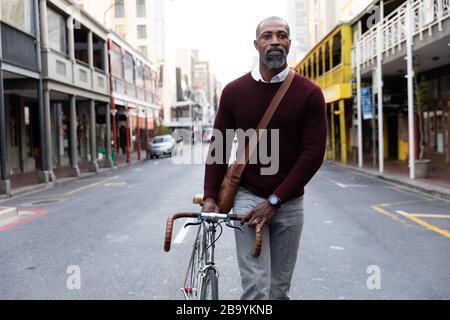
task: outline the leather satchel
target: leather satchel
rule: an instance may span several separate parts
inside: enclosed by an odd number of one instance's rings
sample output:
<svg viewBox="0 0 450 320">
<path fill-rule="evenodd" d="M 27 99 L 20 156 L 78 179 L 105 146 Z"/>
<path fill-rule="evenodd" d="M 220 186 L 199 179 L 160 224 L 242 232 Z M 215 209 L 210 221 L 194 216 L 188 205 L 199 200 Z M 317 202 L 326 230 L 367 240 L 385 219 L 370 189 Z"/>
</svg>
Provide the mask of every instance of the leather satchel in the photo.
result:
<svg viewBox="0 0 450 320">
<path fill-rule="evenodd" d="M 218 196 L 216 202 L 220 209 L 220 213 L 229 213 L 233 205 L 234 201 L 240 182 L 242 174 L 248 161 L 256 148 L 259 139 L 262 134 L 261 130 L 267 128 L 268 125 L 272 117 L 291 84 L 295 74 L 294 70 L 289 70 L 289 74 L 276 93 L 259 123 L 255 133 L 251 137 L 245 148 L 245 152 L 239 156 L 240 157 L 229 166 L 219 189 Z"/>
</svg>

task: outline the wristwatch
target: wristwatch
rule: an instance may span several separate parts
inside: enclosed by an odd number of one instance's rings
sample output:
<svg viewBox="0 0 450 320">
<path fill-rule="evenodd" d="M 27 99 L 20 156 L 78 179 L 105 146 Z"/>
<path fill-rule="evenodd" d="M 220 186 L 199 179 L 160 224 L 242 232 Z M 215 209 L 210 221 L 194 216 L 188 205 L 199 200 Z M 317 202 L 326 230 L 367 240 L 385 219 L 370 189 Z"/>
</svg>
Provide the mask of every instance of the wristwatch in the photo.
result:
<svg viewBox="0 0 450 320">
<path fill-rule="evenodd" d="M 269 204 L 277 209 L 279 209 L 280 208 L 282 203 L 281 204 L 281 199 L 276 196 L 277 195 L 271 194 L 267 199 L 267 200 Z"/>
</svg>

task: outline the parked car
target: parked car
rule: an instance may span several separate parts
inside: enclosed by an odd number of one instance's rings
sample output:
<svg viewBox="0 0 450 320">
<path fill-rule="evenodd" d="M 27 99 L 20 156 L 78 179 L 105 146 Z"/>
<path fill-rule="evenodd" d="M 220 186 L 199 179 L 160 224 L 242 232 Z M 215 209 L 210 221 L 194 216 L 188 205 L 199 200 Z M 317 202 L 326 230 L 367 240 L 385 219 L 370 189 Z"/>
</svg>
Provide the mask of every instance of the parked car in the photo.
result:
<svg viewBox="0 0 450 320">
<path fill-rule="evenodd" d="M 159 156 L 166 155 L 172 156 L 173 149 L 175 148 L 176 142 L 174 138 L 170 135 L 164 135 L 162 136 L 156 136 L 151 140 L 149 148 L 150 156 L 151 159 L 155 158 L 153 157 L 159 158 Z"/>
</svg>

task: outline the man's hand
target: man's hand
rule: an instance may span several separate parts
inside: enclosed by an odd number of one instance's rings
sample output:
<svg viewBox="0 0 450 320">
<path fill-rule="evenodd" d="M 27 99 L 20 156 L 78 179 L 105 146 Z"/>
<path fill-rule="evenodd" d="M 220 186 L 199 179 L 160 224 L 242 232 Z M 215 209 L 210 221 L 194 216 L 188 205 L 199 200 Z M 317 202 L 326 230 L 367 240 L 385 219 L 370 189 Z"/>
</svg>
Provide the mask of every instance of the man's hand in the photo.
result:
<svg viewBox="0 0 450 320">
<path fill-rule="evenodd" d="M 241 221 L 241 225 L 247 222 L 250 228 L 255 228 L 257 232 L 261 231 L 263 225 L 274 217 L 277 212 L 276 208 L 269 204 L 267 199 L 259 204 L 249 212 L 247 216 Z"/>
<path fill-rule="evenodd" d="M 212 213 L 220 213 L 220 209 L 216 202 L 214 198 L 208 198 L 204 200 L 204 202 L 203 207 L 201 211 L 203 212 Z"/>
</svg>

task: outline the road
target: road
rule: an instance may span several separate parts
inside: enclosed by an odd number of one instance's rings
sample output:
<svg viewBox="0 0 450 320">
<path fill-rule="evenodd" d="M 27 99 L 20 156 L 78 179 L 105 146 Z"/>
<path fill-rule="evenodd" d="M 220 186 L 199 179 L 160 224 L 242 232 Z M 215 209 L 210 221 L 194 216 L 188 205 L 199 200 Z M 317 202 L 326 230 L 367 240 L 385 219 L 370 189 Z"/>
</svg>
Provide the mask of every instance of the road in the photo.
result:
<svg viewBox="0 0 450 320">
<path fill-rule="evenodd" d="M 199 209 L 191 203 L 192 195 L 202 192 L 203 164 L 181 165 L 166 158 L 135 164 L 50 189 L 1 202 L 0 206 L 19 208 L 22 216 L 9 224 L 0 221 L 0 299 L 181 299 L 181 286 L 194 234 L 194 228 L 180 234 L 183 223 L 175 223 L 174 236 L 177 240 L 168 254 L 162 251 L 165 221 L 170 212 Z M 450 271 L 448 264 L 450 257 L 450 203 L 327 163 L 307 186 L 305 197 L 305 221 L 291 293 L 292 299 L 450 299 Z M 238 299 L 241 291 L 232 230 L 225 229 L 216 250 L 220 276 L 220 299 Z M 73 280 L 75 274 L 79 275 L 79 282 Z"/>
</svg>

